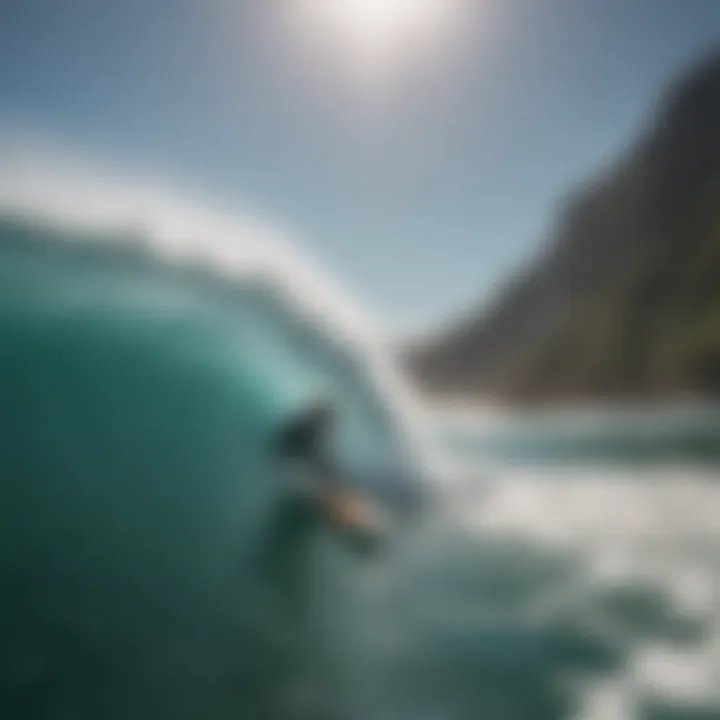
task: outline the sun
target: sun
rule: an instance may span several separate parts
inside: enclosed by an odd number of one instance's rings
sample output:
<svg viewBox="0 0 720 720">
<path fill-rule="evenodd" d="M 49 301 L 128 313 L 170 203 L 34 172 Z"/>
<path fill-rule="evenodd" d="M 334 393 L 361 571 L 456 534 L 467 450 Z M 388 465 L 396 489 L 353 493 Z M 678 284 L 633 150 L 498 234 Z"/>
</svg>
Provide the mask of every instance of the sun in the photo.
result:
<svg viewBox="0 0 720 720">
<path fill-rule="evenodd" d="M 333 40 L 339 53 L 354 64 L 357 69 L 374 73 L 386 72 L 431 49 L 457 21 L 460 0 L 299 0 L 306 21 L 318 27 L 315 32 L 322 32 L 325 38 Z"/>
</svg>

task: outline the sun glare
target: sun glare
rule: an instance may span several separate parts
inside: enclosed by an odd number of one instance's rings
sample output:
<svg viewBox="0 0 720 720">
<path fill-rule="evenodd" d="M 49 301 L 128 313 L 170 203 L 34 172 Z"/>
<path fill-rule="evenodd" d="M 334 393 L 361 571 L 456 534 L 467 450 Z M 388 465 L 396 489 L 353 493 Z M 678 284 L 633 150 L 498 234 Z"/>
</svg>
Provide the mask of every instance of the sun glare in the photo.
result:
<svg viewBox="0 0 720 720">
<path fill-rule="evenodd" d="M 321 29 L 360 70 L 373 72 L 386 71 L 427 50 L 456 23 L 459 0 L 302 0 L 306 20 L 321 25 Z"/>
</svg>

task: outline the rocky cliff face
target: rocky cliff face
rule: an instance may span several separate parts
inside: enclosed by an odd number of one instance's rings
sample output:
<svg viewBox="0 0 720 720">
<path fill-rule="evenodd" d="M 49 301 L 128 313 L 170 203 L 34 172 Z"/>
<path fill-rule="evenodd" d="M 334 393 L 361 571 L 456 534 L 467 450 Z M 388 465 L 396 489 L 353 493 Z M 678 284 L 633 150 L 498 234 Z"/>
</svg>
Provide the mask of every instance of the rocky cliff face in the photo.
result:
<svg viewBox="0 0 720 720">
<path fill-rule="evenodd" d="M 514 279 L 489 312 L 470 317 L 427 344 L 408 353 L 411 371 L 427 389 L 443 395 L 478 396 L 527 401 L 600 398 L 669 397 L 687 393 L 709 395 L 720 392 L 720 49 L 674 85 L 663 100 L 654 123 L 621 162 L 608 173 L 575 195 L 563 210 L 552 242 L 526 270 Z"/>
</svg>

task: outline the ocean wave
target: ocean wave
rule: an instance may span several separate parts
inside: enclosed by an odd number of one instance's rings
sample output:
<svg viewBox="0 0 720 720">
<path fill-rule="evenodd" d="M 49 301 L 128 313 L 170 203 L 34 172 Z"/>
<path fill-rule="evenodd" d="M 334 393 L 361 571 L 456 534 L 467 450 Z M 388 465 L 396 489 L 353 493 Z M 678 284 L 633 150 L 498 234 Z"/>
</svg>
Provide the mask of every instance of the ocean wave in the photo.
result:
<svg viewBox="0 0 720 720">
<path fill-rule="evenodd" d="M 471 463 L 471 477 L 484 491 L 397 533 L 374 563 L 361 562 L 325 535 L 313 543 L 300 569 L 305 593 L 293 596 L 293 573 L 267 578 L 260 551 L 287 478 L 270 450 L 277 429 L 308 405 L 329 397 L 343 410 L 337 455 L 368 486 L 434 478 L 447 452 L 438 446 L 431 414 L 404 383 L 378 330 L 327 280 L 262 224 L 229 219 L 150 186 L 120 183 L 22 156 L 0 170 L 0 444 L 3 480 L 0 489 L 0 629 L 3 636 L 0 714 L 12 718 L 199 718 L 407 720 L 422 718 L 521 720 L 682 717 L 682 712 L 711 713 L 719 701 L 712 677 L 720 634 L 717 610 L 718 539 L 716 467 L 681 463 L 664 467 L 605 465 L 519 468 L 496 458 L 490 475 L 483 450 Z M 466 441 L 479 446 L 493 421 L 480 427 L 464 421 Z M 654 426 L 645 430 L 662 445 L 664 434 Z"/>
</svg>

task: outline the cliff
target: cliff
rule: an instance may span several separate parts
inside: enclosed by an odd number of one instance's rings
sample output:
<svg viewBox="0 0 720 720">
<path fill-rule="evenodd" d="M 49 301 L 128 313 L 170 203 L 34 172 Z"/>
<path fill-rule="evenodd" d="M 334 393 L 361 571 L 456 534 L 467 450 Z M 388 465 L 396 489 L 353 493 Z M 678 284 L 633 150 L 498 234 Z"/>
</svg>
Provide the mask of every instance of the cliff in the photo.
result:
<svg viewBox="0 0 720 720">
<path fill-rule="evenodd" d="M 512 280 L 489 310 L 471 314 L 442 334 L 408 352 L 407 360 L 412 374 L 431 392 L 445 396 L 478 396 L 520 401 L 668 397 L 688 394 L 706 396 L 720 392 L 720 50 L 696 66 L 663 97 L 653 122 L 624 158 L 566 202 L 551 240 L 538 257 Z"/>
</svg>

